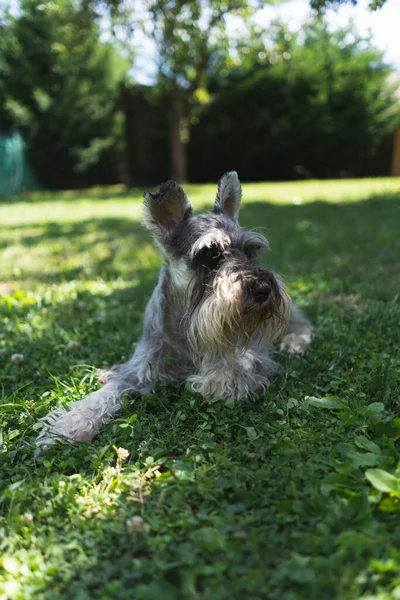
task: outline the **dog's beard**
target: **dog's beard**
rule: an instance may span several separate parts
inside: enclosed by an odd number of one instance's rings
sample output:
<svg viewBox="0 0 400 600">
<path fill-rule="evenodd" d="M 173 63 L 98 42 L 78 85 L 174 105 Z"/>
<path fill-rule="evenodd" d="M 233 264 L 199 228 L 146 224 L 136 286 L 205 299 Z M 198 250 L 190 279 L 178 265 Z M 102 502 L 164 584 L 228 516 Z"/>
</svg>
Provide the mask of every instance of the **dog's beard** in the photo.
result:
<svg viewBox="0 0 400 600">
<path fill-rule="evenodd" d="M 226 266 L 218 272 L 212 283 L 205 285 L 200 298 L 195 298 L 199 291 L 194 282 L 191 302 L 185 318 L 185 325 L 189 344 L 195 353 L 239 352 L 258 342 L 265 344 L 272 343 L 280 339 L 286 327 L 290 310 L 290 299 L 283 284 L 272 273 L 268 273 L 267 279 L 270 284 L 271 290 L 268 300 L 261 304 L 254 302 L 251 296 L 250 289 L 251 282 L 254 278 L 254 274 L 249 271 L 241 271 L 234 267 Z"/>
</svg>

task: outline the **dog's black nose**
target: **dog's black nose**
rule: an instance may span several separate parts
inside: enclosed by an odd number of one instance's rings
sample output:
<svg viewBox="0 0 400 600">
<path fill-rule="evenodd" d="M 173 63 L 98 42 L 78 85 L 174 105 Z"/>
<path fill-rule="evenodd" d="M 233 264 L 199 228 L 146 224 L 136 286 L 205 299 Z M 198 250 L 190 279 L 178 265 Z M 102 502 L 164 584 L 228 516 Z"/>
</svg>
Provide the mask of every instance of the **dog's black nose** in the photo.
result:
<svg viewBox="0 0 400 600">
<path fill-rule="evenodd" d="M 261 280 L 258 280 L 253 284 L 252 289 L 252 293 L 254 301 L 258 303 L 262 303 L 266 301 L 271 293 L 271 289 L 270 285 L 266 282 Z"/>
</svg>

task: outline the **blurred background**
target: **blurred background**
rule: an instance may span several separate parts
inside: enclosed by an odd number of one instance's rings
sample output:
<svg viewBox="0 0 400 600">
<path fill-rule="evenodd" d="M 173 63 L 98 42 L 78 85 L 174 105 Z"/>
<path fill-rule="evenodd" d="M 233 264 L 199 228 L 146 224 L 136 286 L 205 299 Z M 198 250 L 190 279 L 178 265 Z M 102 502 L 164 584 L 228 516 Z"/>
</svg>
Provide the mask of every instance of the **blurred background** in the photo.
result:
<svg viewBox="0 0 400 600">
<path fill-rule="evenodd" d="M 324 0 L 251 1 L 121 0 L 22 0 L 6 3 L 0 0 L 0 195 L 11 195 L 23 189 L 62 189 L 121 183 L 130 187 L 154 184 L 169 178 L 194 182 L 216 181 L 225 170 L 237 169 L 243 181 L 285 180 L 400 175 L 400 106 L 400 46 L 398 30 L 400 11 L 397 0 L 348 2 Z"/>
</svg>

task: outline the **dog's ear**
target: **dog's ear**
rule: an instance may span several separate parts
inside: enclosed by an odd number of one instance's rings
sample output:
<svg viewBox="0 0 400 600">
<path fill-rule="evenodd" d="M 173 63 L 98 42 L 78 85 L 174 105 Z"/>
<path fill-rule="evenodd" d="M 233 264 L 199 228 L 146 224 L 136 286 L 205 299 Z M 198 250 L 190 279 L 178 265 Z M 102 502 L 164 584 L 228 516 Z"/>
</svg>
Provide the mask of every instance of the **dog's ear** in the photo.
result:
<svg viewBox="0 0 400 600">
<path fill-rule="evenodd" d="M 177 225 L 192 214 L 192 208 L 188 199 L 182 188 L 175 181 L 169 181 L 161 185 L 158 192 L 154 194 L 147 192 L 144 195 L 143 212 L 143 223 L 150 231 L 154 235 L 159 238 L 164 238 Z"/>
<path fill-rule="evenodd" d="M 219 181 L 218 186 L 218 191 L 215 203 L 214 210 L 215 213 L 224 213 L 234 220 L 238 219 L 240 205 L 242 194 L 240 182 L 236 171 L 231 171 L 224 174 Z"/>
</svg>

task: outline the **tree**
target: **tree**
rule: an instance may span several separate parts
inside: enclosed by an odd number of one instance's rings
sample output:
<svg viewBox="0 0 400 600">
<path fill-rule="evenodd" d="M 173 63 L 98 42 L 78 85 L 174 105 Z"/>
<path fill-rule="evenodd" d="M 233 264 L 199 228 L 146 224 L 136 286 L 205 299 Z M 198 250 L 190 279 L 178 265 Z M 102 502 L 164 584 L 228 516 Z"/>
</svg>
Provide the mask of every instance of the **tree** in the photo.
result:
<svg viewBox="0 0 400 600">
<path fill-rule="evenodd" d="M 108 6 L 116 27 L 125 26 L 129 32 L 139 28 L 155 44 L 158 61 L 158 77 L 157 84 L 160 95 L 169 102 L 170 109 L 167 116 L 170 126 L 170 142 L 171 174 L 172 178 L 181 182 L 187 180 L 187 146 L 189 130 L 188 125 L 192 108 L 197 102 L 202 101 L 207 95 L 204 85 L 205 76 L 216 55 L 227 46 L 226 23 L 227 17 L 233 15 L 247 17 L 266 4 L 277 2 L 280 0 L 144 0 L 129 13 L 126 12 L 126 4 L 121 0 L 108 0 Z M 101 0 L 92 0 L 92 11 L 103 11 L 104 4 Z"/>
<path fill-rule="evenodd" d="M 27 142 L 29 160 L 42 184 L 48 187 L 68 187 L 99 182 L 105 183 L 117 180 L 119 165 L 118 147 L 122 138 L 115 111 L 116 97 L 128 65 L 110 45 L 100 43 L 100 30 L 83 4 L 79 5 L 70 0 L 42 3 L 38 0 L 22 0 L 20 13 L 16 17 L 6 14 L 0 27 L 0 123 L 3 130 L 19 127 Z"/>
<path fill-rule="evenodd" d="M 205 96 L 204 81 L 206 73 L 214 57 L 227 44 L 226 27 L 226 16 L 231 15 L 249 16 L 257 6 L 246 0 L 171 0 L 148 1 L 147 7 L 153 26 L 147 31 L 156 45 L 159 59 L 158 70 L 158 86 L 169 100 L 171 177 L 180 182 L 187 180 L 187 148 L 190 112 L 194 104 Z"/>
</svg>

